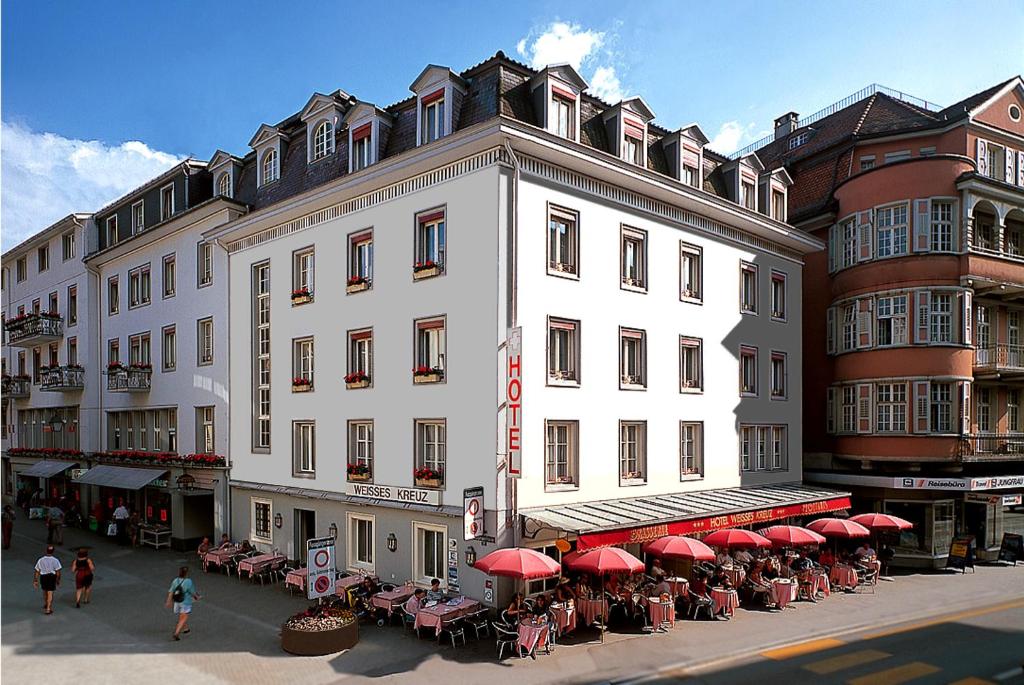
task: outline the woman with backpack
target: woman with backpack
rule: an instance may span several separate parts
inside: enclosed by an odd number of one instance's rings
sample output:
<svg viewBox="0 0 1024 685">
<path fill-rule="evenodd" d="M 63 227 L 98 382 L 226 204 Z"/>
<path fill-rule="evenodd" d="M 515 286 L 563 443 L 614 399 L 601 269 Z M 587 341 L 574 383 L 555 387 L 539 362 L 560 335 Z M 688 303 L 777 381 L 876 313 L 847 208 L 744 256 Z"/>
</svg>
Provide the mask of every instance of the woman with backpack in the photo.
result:
<svg viewBox="0 0 1024 685">
<path fill-rule="evenodd" d="M 177 617 L 176 626 L 171 638 L 176 641 L 180 640 L 179 635 L 183 633 L 188 634 L 190 630 L 187 625 L 188 619 L 192 609 L 193 601 L 201 599 L 195 588 L 193 581 L 188 576 L 189 566 L 181 566 L 177 577 L 172 583 L 167 594 L 166 607 L 172 608 Z"/>
</svg>

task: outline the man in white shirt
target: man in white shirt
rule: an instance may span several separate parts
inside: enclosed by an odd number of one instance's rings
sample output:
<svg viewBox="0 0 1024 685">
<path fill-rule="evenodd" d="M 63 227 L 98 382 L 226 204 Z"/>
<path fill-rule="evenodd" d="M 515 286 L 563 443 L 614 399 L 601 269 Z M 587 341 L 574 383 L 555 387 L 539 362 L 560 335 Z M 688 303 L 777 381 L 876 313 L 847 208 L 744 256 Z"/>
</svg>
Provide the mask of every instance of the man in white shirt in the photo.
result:
<svg viewBox="0 0 1024 685">
<path fill-rule="evenodd" d="M 114 511 L 112 515 L 117 531 L 117 540 L 119 545 L 124 545 L 127 539 L 126 534 L 127 524 L 130 517 L 129 511 L 125 506 L 123 498 L 121 499 L 118 506 Z"/>
<path fill-rule="evenodd" d="M 44 613 L 48 615 L 53 613 L 52 607 L 53 593 L 59 585 L 62 567 L 59 560 L 53 555 L 54 546 L 47 546 L 45 555 L 38 559 L 35 568 L 33 587 L 41 587 L 44 595 Z"/>
<path fill-rule="evenodd" d="M 715 563 L 716 566 L 731 566 L 732 559 L 730 557 L 727 549 L 722 547 L 716 556 Z"/>
<path fill-rule="evenodd" d="M 872 559 L 876 556 L 876 552 L 871 546 L 869 542 L 865 542 L 856 549 L 854 555 L 858 560 L 867 559 Z"/>
<path fill-rule="evenodd" d="M 744 565 L 749 565 L 753 560 L 752 555 L 746 550 L 741 548 L 737 550 L 734 554 L 734 560 L 738 563 Z"/>
</svg>

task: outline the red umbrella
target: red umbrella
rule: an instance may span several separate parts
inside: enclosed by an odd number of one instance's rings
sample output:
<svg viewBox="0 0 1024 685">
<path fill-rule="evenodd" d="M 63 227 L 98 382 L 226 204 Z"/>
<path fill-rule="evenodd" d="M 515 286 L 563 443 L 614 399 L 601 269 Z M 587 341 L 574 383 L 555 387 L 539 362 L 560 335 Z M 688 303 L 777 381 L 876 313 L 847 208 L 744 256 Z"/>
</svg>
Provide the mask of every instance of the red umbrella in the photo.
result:
<svg viewBox="0 0 1024 685">
<path fill-rule="evenodd" d="M 548 556 L 531 549 L 521 548 L 508 548 L 497 550 L 480 559 L 474 564 L 474 568 L 493 576 L 504 576 L 528 580 L 547 578 L 559 575 L 561 570 L 560 564 Z"/>
<path fill-rule="evenodd" d="M 715 559 L 715 553 L 704 543 L 695 539 L 677 535 L 663 537 L 649 543 L 645 546 L 644 551 L 649 554 L 667 558 L 684 558 L 698 560 L 711 560 Z"/>
<path fill-rule="evenodd" d="M 913 528 L 913 524 L 906 520 L 892 515 L 877 513 L 870 513 L 866 514 L 860 514 L 852 517 L 848 520 L 858 523 L 874 532 L 881 531 L 890 531 L 907 530 Z"/>
<path fill-rule="evenodd" d="M 770 540 L 754 532 L 742 529 L 725 529 L 714 532 L 703 539 L 704 544 L 720 547 L 770 547 L 772 543 Z"/>
<path fill-rule="evenodd" d="M 813 531 L 799 526 L 787 525 L 775 525 L 761 530 L 760 533 L 777 546 L 792 547 L 797 547 L 824 543 L 826 539 L 821 535 Z"/>
<path fill-rule="evenodd" d="M 599 575 L 607 573 L 633 573 L 642 572 L 645 567 L 643 562 L 624 550 L 616 547 L 605 547 L 584 552 L 565 563 L 573 569 Z"/>
<path fill-rule="evenodd" d="M 870 535 L 870 531 L 859 523 L 848 519 L 830 518 L 823 518 L 812 521 L 808 524 L 807 528 L 827 537 L 844 538 L 852 538 L 867 537 Z"/>
</svg>

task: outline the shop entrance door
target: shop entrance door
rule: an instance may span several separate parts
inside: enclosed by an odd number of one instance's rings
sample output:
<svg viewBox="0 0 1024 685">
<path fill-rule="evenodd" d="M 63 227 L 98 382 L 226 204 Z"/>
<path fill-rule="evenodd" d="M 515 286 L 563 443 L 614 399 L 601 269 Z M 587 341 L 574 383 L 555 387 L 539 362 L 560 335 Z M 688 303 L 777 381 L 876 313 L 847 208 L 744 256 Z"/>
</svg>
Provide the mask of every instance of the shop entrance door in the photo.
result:
<svg viewBox="0 0 1024 685">
<path fill-rule="evenodd" d="M 294 513 L 295 531 L 294 535 L 296 554 L 297 558 L 302 565 L 307 564 L 306 553 L 306 541 L 316 536 L 316 520 L 315 511 L 300 509 L 295 509 Z"/>
</svg>

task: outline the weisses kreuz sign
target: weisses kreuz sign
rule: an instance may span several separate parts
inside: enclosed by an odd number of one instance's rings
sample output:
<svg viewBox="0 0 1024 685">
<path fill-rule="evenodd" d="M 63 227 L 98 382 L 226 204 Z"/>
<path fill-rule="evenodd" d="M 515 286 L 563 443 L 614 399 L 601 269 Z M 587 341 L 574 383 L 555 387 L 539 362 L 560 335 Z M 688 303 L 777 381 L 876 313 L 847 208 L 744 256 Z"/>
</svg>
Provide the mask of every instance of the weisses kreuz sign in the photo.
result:
<svg viewBox="0 0 1024 685">
<path fill-rule="evenodd" d="M 390 501 L 405 504 L 418 504 L 439 506 L 441 494 L 438 490 L 423 489 L 389 485 L 354 483 L 346 483 L 345 493 L 351 496 Z"/>
<path fill-rule="evenodd" d="M 508 457 L 507 467 L 509 476 L 517 478 L 521 477 L 521 437 L 522 415 L 522 390 L 521 327 L 516 327 L 509 330 L 506 348 L 507 359 L 506 370 L 506 449 Z"/>
<path fill-rule="evenodd" d="M 307 586 L 307 599 L 313 599 L 334 594 L 335 590 L 336 565 L 335 558 L 335 539 L 330 537 L 307 539 L 307 561 L 308 567 Z"/>
</svg>

